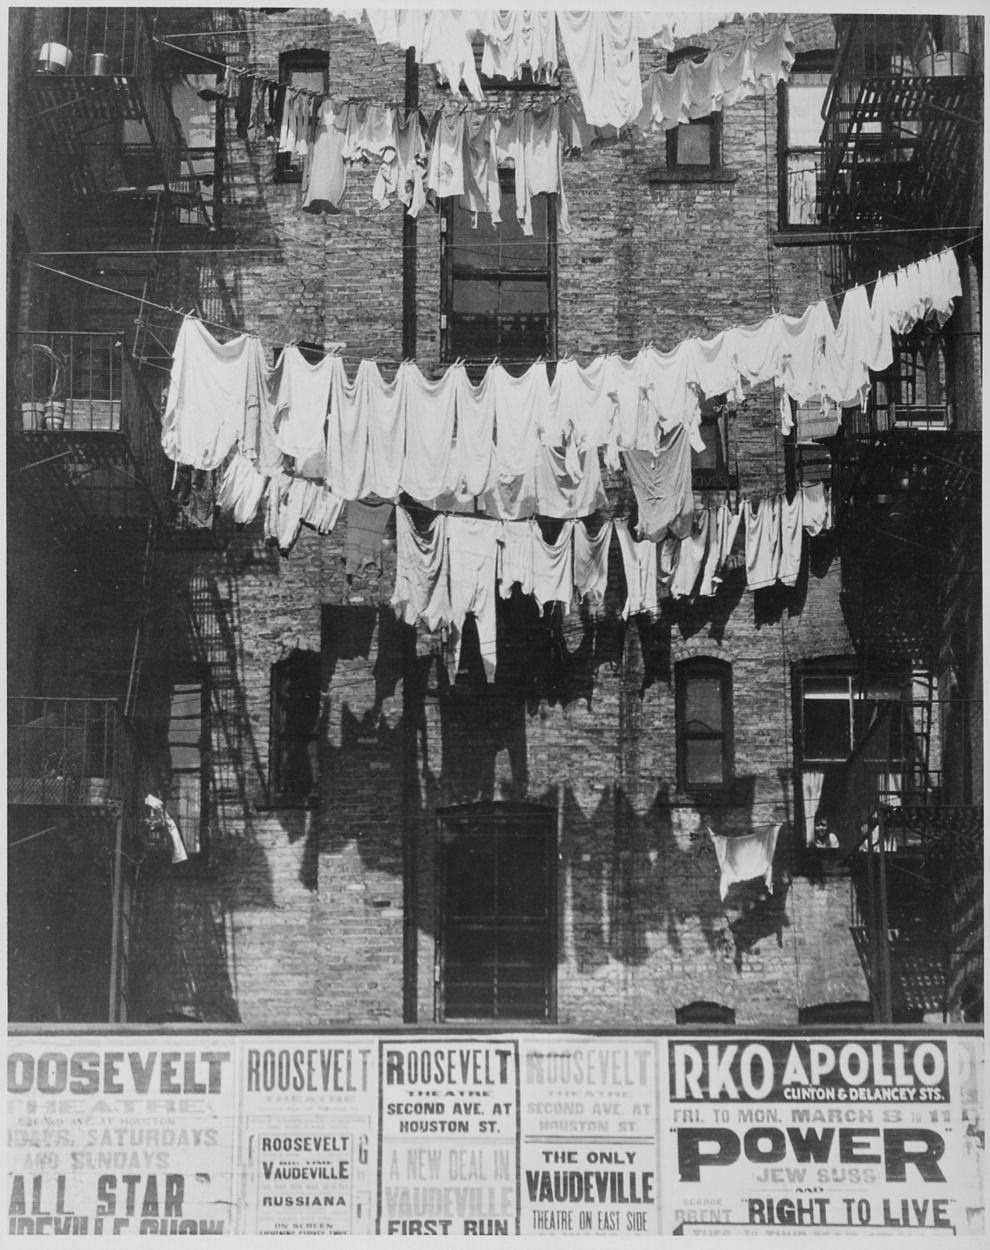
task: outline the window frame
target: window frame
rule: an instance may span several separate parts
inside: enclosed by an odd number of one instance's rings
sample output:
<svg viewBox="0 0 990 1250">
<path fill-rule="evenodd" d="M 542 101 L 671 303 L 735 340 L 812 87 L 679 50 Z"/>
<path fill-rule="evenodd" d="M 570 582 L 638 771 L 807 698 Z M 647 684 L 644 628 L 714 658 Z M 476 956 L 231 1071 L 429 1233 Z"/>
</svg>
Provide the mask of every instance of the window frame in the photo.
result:
<svg viewBox="0 0 990 1250">
<path fill-rule="evenodd" d="M 732 790 L 735 780 L 735 759 L 733 700 L 733 675 L 731 662 L 715 657 L 694 657 L 679 661 L 675 666 L 675 726 L 678 791 L 688 795 L 724 794 Z M 722 724 L 718 733 L 710 731 L 690 733 L 686 719 L 688 686 L 692 678 L 713 678 L 719 678 L 722 713 Z M 688 742 L 694 739 L 721 740 L 721 780 L 717 782 L 692 782 L 688 776 Z"/>
<path fill-rule="evenodd" d="M 441 201 L 440 244 L 441 251 L 440 266 L 441 306 L 440 313 L 440 360 L 447 365 L 459 359 L 471 363 L 486 363 L 497 357 L 507 363 L 528 363 L 540 357 L 555 359 L 557 354 L 557 193 L 541 193 L 539 197 L 544 201 L 546 214 L 545 267 L 537 270 L 487 270 L 483 278 L 501 283 L 545 277 L 547 293 L 547 333 L 545 350 L 516 355 L 507 353 L 499 342 L 482 352 L 471 355 L 457 349 L 454 331 L 454 290 L 457 279 L 469 280 L 478 276 L 458 264 L 454 255 L 457 247 L 454 226 L 459 205 L 457 196 L 444 197 Z M 514 186 L 514 170 L 500 166 L 499 177 L 503 206 L 502 219 L 506 221 L 505 196 L 511 196 L 509 212 L 515 213 Z M 501 226 L 493 226 L 494 231 L 500 230 Z"/>
<path fill-rule="evenodd" d="M 299 48 L 283 52 L 279 54 L 278 77 L 279 85 L 292 86 L 294 72 L 323 72 L 323 94 L 329 93 L 329 50 L 313 48 Z M 294 164 L 292 152 L 276 153 L 274 177 L 275 183 L 301 183 L 303 174 L 301 166 Z"/>
<path fill-rule="evenodd" d="M 166 722 L 166 748 L 169 760 L 169 783 L 163 799 L 167 813 L 176 821 L 188 857 L 185 864 L 202 866 L 208 863 L 210 855 L 211 751 L 211 699 L 207 673 L 202 668 L 193 666 L 170 673 L 168 689 L 168 712 Z M 199 690 L 199 737 L 195 744 L 173 739 L 173 728 L 176 718 L 172 715 L 173 700 L 182 689 Z M 190 829 L 176 790 L 176 777 L 198 774 L 199 778 L 198 811 L 197 826 L 194 831 Z M 197 766 L 176 766 L 174 750 L 185 747 L 198 751 L 199 761 Z"/>
<path fill-rule="evenodd" d="M 886 752 L 874 762 L 887 762 L 896 767 L 898 760 L 893 745 L 899 740 L 905 750 L 914 731 L 905 725 L 903 709 L 912 705 L 903 698 L 906 685 L 913 677 L 909 666 L 875 674 L 864 686 L 862 666 L 855 656 L 826 656 L 802 661 L 792 666 L 793 740 L 795 823 L 805 834 L 799 842 L 806 852 L 834 849 L 814 845 L 814 813 L 807 812 L 804 791 L 805 772 L 821 772 L 823 792 L 829 775 L 845 768 L 876 723 L 863 714 L 867 708 L 888 703 L 902 707 L 900 722 L 890 724 Z M 806 737 L 805 684 L 808 679 L 845 679 L 847 687 L 849 749 L 846 755 L 810 755 L 806 753 Z M 900 688 L 899 697 L 878 690 L 885 685 Z M 904 753 L 901 768 L 909 761 Z M 827 797 L 825 804 L 827 818 L 829 805 Z M 829 833 L 839 833 L 831 825 Z M 820 812 L 822 799 L 820 795 L 818 802 Z"/>
<path fill-rule="evenodd" d="M 739 480 L 738 472 L 729 470 L 729 411 L 726 406 L 724 395 L 701 401 L 700 410 L 700 432 L 708 453 L 714 451 L 715 463 L 713 467 L 703 466 L 697 463 L 701 454 L 692 449 L 692 484 L 695 491 L 713 491 L 738 490 Z"/>
<path fill-rule="evenodd" d="M 777 172 L 778 194 L 778 231 L 789 233 L 815 233 L 823 229 L 820 213 L 815 221 L 790 223 L 789 218 L 788 157 L 795 154 L 817 154 L 820 177 L 821 138 L 815 147 L 788 144 L 788 135 L 790 112 L 789 91 L 802 89 L 797 80 L 802 73 L 823 73 L 831 75 L 835 64 L 835 51 L 830 49 L 816 49 L 797 53 L 788 78 L 779 82 L 777 88 Z"/>
<path fill-rule="evenodd" d="M 557 810 L 535 804 L 508 802 L 489 802 L 439 809 L 436 814 L 436 864 L 435 1019 L 440 1023 L 504 1025 L 509 1022 L 553 1024 L 556 1020 L 556 974 L 559 950 L 557 915 Z M 540 857 L 545 867 L 543 916 L 523 918 L 509 914 L 454 913 L 451 895 L 451 849 L 458 832 L 473 836 L 511 838 L 527 826 L 542 845 L 535 847 L 527 879 L 532 880 L 532 867 Z M 500 937 L 525 934 L 536 939 L 536 948 L 543 952 L 542 959 L 535 959 L 529 966 L 534 978 L 543 977 L 544 1014 L 499 1012 L 499 971 L 509 961 L 497 961 L 492 970 L 492 1013 L 459 1014 L 450 1005 L 452 942 L 474 933 L 488 934 L 497 944 Z M 492 894 L 497 906 L 500 854 L 506 855 L 506 862 L 517 862 L 515 856 L 495 845 Z"/>
<path fill-rule="evenodd" d="M 723 137 L 723 120 L 721 110 L 713 110 L 708 114 L 677 125 L 665 132 L 666 171 L 686 178 L 718 175 L 724 172 L 722 147 Z M 706 164 L 692 162 L 682 163 L 679 158 L 679 136 L 686 127 L 707 126 L 709 133 L 708 151 L 709 158 Z M 671 52 L 668 56 L 666 66 L 667 72 L 671 73 L 684 61 L 691 60 L 699 63 L 712 54 L 713 49 L 696 46 L 687 46 Z"/>
</svg>

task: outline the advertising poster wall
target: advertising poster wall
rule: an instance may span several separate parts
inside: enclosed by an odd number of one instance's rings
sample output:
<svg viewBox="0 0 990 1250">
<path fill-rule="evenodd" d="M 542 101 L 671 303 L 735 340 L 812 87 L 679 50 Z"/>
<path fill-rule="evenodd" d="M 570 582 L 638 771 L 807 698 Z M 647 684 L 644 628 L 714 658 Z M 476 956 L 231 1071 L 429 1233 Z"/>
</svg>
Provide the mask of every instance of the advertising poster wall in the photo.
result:
<svg viewBox="0 0 990 1250">
<path fill-rule="evenodd" d="M 657 1042 L 651 1039 L 547 1037 L 522 1040 L 523 1099 L 522 1142 L 523 1214 L 522 1229 L 525 1233 L 602 1236 L 656 1234 L 658 1228 L 657 1140 Z"/>
<path fill-rule="evenodd" d="M 538 1035 L 255 1035 L 231 1031 L 216 1035 L 16 1036 L 7 1041 L 7 1235 L 376 1234 L 384 1237 L 524 1235 L 620 1237 L 670 1235 L 840 1236 L 849 1234 L 984 1235 L 983 1041 L 973 1034 L 807 1036 L 679 1033 L 670 1037 L 542 1033 Z"/>
<path fill-rule="evenodd" d="M 957 1234 L 983 1231 L 982 1180 L 983 1126 L 979 1117 L 982 1057 L 974 1038 L 889 1038 L 679 1038 L 668 1041 L 665 1102 L 671 1131 L 661 1131 L 663 1171 L 669 1182 L 664 1195 L 664 1231 L 711 1233 L 715 1224 L 732 1233 L 813 1235 L 876 1232 Z"/>
</svg>

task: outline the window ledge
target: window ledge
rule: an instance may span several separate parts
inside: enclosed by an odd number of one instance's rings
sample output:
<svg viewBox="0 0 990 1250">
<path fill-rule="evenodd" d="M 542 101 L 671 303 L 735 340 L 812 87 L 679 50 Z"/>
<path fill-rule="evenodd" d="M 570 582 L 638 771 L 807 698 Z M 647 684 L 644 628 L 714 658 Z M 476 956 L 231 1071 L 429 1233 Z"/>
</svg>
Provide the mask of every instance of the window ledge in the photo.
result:
<svg viewBox="0 0 990 1250">
<path fill-rule="evenodd" d="M 284 810 L 312 810 L 319 807 L 319 797 L 315 795 L 298 797 L 297 796 L 281 795 L 270 796 L 262 794 L 257 796 L 254 801 L 254 809 L 258 812 Z"/>
<path fill-rule="evenodd" d="M 653 169 L 648 171 L 647 180 L 650 185 L 659 185 L 685 183 L 714 183 L 727 184 L 736 183 L 739 174 L 729 170 L 713 170 L 704 168 L 690 169 L 683 169 L 667 170 Z"/>
<path fill-rule="evenodd" d="M 834 242 L 835 238 L 832 232 L 814 227 L 808 228 L 794 227 L 773 232 L 772 239 L 774 246 L 781 247 L 826 246 Z"/>
</svg>

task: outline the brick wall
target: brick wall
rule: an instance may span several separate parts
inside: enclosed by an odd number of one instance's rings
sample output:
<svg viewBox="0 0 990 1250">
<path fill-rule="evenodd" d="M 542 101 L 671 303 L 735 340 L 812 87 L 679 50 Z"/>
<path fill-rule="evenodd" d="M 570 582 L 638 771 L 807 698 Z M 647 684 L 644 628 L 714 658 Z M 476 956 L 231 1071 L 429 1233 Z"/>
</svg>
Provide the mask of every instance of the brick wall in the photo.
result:
<svg viewBox="0 0 990 1250">
<path fill-rule="evenodd" d="M 221 520 L 212 551 L 173 550 L 163 557 L 156 610 L 159 671 L 192 659 L 206 663 L 212 675 L 213 855 L 208 869 L 149 874 L 145 910 L 144 1014 L 153 1019 L 191 998 L 208 1018 L 241 1020 L 249 1025 L 386 1024 L 434 1019 L 436 811 L 445 805 L 480 799 L 526 799 L 559 811 L 557 1021 L 563 1025 L 669 1023 L 678 1004 L 700 998 L 732 1004 L 741 1024 L 793 1022 L 802 1004 L 866 996 L 847 928 L 848 883 L 792 877 L 790 664 L 797 659 L 849 651 L 838 602 L 838 569 L 819 545 L 813 571 L 792 591 L 746 593 L 737 571 L 711 603 L 666 604 L 657 623 L 591 627 L 575 610 L 563 624 L 569 651 L 592 639 L 620 644 L 585 666 L 586 698 L 561 699 L 542 681 L 541 627 L 522 633 L 529 682 L 453 706 L 433 695 L 435 639 L 421 637 L 402 681 L 384 684 L 377 627 L 366 655 L 339 660 L 327 677 L 318 807 L 267 808 L 270 670 L 294 647 L 327 653 L 321 625 L 323 605 L 380 606 L 391 595 L 395 553 L 386 550 L 383 570 L 349 574 L 343 563 L 343 524 L 328 538 L 305 531 L 287 559 L 265 547 L 260 521 L 240 530 Z M 573 232 L 559 247 L 559 345 L 562 352 L 633 351 L 650 339 L 660 347 L 765 316 L 773 305 L 797 313 L 821 292 L 821 257 L 815 249 L 774 250 L 776 101 L 771 95 L 725 110 L 723 153 L 734 183 L 651 185 L 647 172 L 664 166 L 664 139 L 615 142 L 566 165 L 565 180 Z M 402 225 L 398 206 L 381 213 L 370 204 L 374 170 L 351 172 L 344 213 L 318 218 L 299 211 L 299 185 L 273 183 L 274 146 L 256 136 L 230 140 L 226 224 L 237 234 L 233 249 L 217 258 L 230 326 L 257 330 L 268 347 L 299 339 L 345 341 L 345 356 L 395 361 L 402 355 Z M 731 661 L 734 670 L 735 761 L 743 801 L 708 814 L 712 828 L 732 831 L 783 821 L 775 896 L 769 902 L 747 887 L 720 901 L 715 856 L 695 805 L 676 791 L 673 665 L 699 654 Z M 248 12 L 238 67 L 275 77 L 281 50 L 328 48 L 332 93 L 402 101 L 403 55 L 376 46 L 363 26 L 319 11 Z M 743 496 L 783 486 L 783 458 L 772 388 L 762 388 L 736 413 L 731 436 Z M 417 357 L 425 371 L 439 366 L 439 234 L 437 217 L 425 209 L 417 225 Z M 800 15 L 791 24 L 802 48 L 831 43 L 829 19 Z M 730 45 L 744 33 L 772 28 L 772 18 L 729 25 L 710 36 L 712 46 Z M 421 100 L 427 112 L 437 95 L 430 70 L 420 71 Z M 187 262 L 182 281 L 194 292 L 199 273 Z"/>
</svg>

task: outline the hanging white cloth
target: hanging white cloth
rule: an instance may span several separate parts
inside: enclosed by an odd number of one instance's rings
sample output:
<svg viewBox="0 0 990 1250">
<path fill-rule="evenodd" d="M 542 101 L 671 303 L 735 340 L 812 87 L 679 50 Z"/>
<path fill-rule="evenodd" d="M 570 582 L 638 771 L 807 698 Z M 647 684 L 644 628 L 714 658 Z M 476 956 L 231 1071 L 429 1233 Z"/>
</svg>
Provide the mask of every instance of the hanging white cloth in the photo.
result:
<svg viewBox="0 0 990 1250">
<path fill-rule="evenodd" d="M 649 540 L 636 541 L 630 533 L 625 519 L 618 518 L 613 521 L 615 533 L 619 541 L 627 587 L 627 596 L 622 613 L 623 620 L 643 612 L 656 615 L 658 609 L 657 596 L 657 543 Z"/>
<path fill-rule="evenodd" d="M 709 831 L 715 850 L 720 870 L 720 898 L 724 900 L 731 884 L 762 877 L 769 893 L 773 894 L 773 860 L 780 824 L 769 827 L 766 832 L 735 836 L 725 836 Z"/>
</svg>

